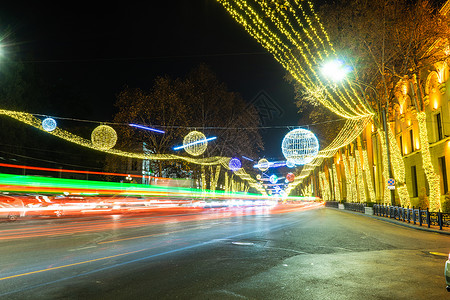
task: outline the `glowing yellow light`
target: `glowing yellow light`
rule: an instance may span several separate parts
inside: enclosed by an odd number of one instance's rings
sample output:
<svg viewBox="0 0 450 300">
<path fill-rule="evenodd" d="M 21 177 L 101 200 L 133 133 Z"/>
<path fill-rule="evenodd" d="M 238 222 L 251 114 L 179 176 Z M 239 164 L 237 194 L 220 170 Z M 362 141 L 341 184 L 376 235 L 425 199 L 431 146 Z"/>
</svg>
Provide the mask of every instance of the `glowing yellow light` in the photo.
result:
<svg viewBox="0 0 450 300">
<path fill-rule="evenodd" d="M 94 147 L 99 149 L 102 150 L 108 150 L 114 147 L 117 141 L 117 134 L 115 130 L 111 127 L 107 125 L 99 125 L 99 126 L 95 128 L 92 132 L 91 136 L 91 140 Z"/>
<path fill-rule="evenodd" d="M 420 149 L 420 144 L 418 140 L 416 140 L 415 145 L 415 149 L 418 150 Z"/>
<path fill-rule="evenodd" d="M 357 157 L 355 157 L 357 168 L 357 172 L 358 172 L 357 176 L 358 184 L 358 188 L 359 198 L 360 202 L 366 202 L 367 200 L 365 190 L 365 186 L 363 176 L 363 172 L 361 160 L 361 149 L 358 150 L 360 151 L 356 151 L 355 156 Z"/>
<path fill-rule="evenodd" d="M 269 165 L 270 165 L 268 160 L 264 158 L 263 158 L 258 161 L 258 167 L 260 171 L 264 172 L 268 170 L 269 169 Z"/>
<path fill-rule="evenodd" d="M 440 176 L 435 173 L 433 165 L 431 159 L 431 155 L 429 149 L 428 135 L 427 131 L 426 122 L 426 112 L 419 112 L 416 116 L 418 121 L 419 129 L 419 136 L 420 142 L 422 146 L 422 160 L 423 166 L 429 186 L 429 190 L 430 194 L 429 198 L 430 204 L 430 210 L 434 211 L 438 211 L 441 209 L 440 196 Z"/>
<path fill-rule="evenodd" d="M 119 156 L 145 160 L 183 160 L 187 162 L 199 165 L 220 165 L 228 170 L 230 158 L 217 156 L 216 157 L 194 158 L 183 156 L 168 154 L 151 154 L 135 153 L 108 148 L 106 147 L 112 144 L 111 138 L 108 143 L 102 147 L 103 143 L 97 146 L 90 140 L 88 140 L 57 127 L 52 132 L 44 131 L 41 125 L 42 121 L 31 114 L 27 113 L 0 109 L 0 115 L 5 115 L 57 137 L 84 147 L 97 150 L 106 153 Z M 240 177 L 240 179 L 246 181 L 249 186 L 254 188 L 262 194 L 266 195 L 264 188 L 260 186 L 256 180 L 254 179 L 242 168 L 235 173 L 235 175 Z M 115 134 L 110 130 L 104 130 L 112 136 Z"/>
<path fill-rule="evenodd" d="M 339 185 L 337 174 L 336 166 L 337 165 L 333 164 L 333 175 L 334 186 L 335 200 L 340 201 L 341 199 L 341 197 Z"/>
<path fill-rule="evenodd" d="M 435 111 L 438 107 L 438 103 L 437 98 L 434 102 L 433 108 Z"/>
<path fill-rule="evenodd" d="M 194 156 L 198 156 L 204 153 L 207 147 L 208 143 L 206 140 L 206 136 L 202 133 L 198 131 L 191 131 L 185 136 L 183 140 L 184 150 L 189 154 Z M 204 142 L 199 142 L 199 141 L 203 141 Z"/>
<path fill-rule="evenodd" d="M 368 157 L 367 151 L 365 148 L 362 152 L 363 156 L 363 162 L 365 174 L 365 180 L 369 193 L 370 200 L 371 202 L 375 202 L 376 201 L 376 197 L 375 192 L 373 186 L 372 177 L 370 171 Z M 374 173 L 376 169 L 375 170 L 376 165 L 375 167 L 374 165 Z"/>
</svg>

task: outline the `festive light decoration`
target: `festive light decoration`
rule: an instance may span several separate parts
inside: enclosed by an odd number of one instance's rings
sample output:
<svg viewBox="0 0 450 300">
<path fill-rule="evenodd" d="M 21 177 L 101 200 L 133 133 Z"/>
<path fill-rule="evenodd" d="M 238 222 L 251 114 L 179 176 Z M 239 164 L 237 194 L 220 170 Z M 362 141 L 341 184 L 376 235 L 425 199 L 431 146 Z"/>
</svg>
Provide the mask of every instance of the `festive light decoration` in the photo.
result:
<svg viewBox="0 0 450 300">
<path fill-rule="evenodd" d="M 328 180 L 327 180 L 325 172 L 319 172 L 319 180 L 322 191 L 323 200 L 326 201 L 330 201 L 331 199 L 331 194 Z"/>
<path fill-rule="evenodd" d="M 351 194 L 351 202 L 358 202 L 358 197 L 356 177 L 355 164 L 356 164 L 354 156 L 350 156 L 348 157 L 349 165 L 350 182 Z"/>
<path fill-rule="evenodd" d="M 357 149 L 355 154 L 355 158 L 357 169 L 357 176 L 358 184 L 357 182 L 358 187 L 359 199 L 360 202 L 367 202 L 365 187 L 363 176 L 363 172 L 361 158 L 361 149 Z"/>
<path fill-rule="evenodd" d="M 319 145 L 318 141 L 314 134 L 310 131 L 303 129 L 295 129 L 286 134 L 282 142 L 282 152 L 286 159 L 294 162 L 295 164 L 302 165 L 306 164 L 310 162 L 316 157 L 318 153 Z"/>
<path fill-rule="evenodd" d="M 269 177 L 269 181 L 273 184 L 276 184 L 278 180 L 278 177 L 274 174 L 273 174 Z"/>
<path fill-rule="evenodd" d="M 217 157 L 198 158 L 194 158 L 183 156 L 167 154 L 135 153 L 113 149 L 101 149 L 95 146 L 91 141 L 78 136 L 57 127 L 54 131 L 48 133 L 52 135 L 87 148 L 98 150 L 108 154 L 137 159 L 148 160 L 183 160 L 187 162 L 199 165 L 220 165 L 227 169 L 230 158 L 215 156 Z M 43 130 L 42 125 L 42 121 L 31 114 L 23 112 L 12 111 L 0 109 L 0 115 L 5 115 L 12 118 L 41 130 Z M 254 179 L 242 168 L 233 174 L 235 174 L 240 177 L 241 180 L 246 181 L 249 186 L 254 188 L 263 195 L 266 195 L 264 188 L 260 186 L 258 182 Z"/>
<path fill-rule="evenodd" d="M 198 156 L 204 153 L 206 149 L 208 144 L 207 142 L 215 139 L 218 137 L 212 137 L 207 139 L 203 133 L 196 131 L 192 131 L 186 135 L 183 140 L 183 146 L 174 147 L 173 149 L 176 150 L 185 149 L 186 152 L 194 156 Z"/>
<path fill-rule="evenodd" d="M 268 170 L 270 165 L 269 161 L 267 159 L 263 158 L 258 161 L 258 167 L 261 172 L 264 172 Z"/>
<path fill-rule="evenodd" d="M 295 162 L 289 159 L 287 160 L 286 161 L 286 165 L 288 168 L 292 168 L 295 167 Z"/>
<path fill-rule="evenodd" d="M 365 148 L 362 152 L 363 156 L 363 163 L 365 175 L 365 180 L 369 194 L 370 200 L 372 202 L 376 202 L 376 197 L 373 185 L 372 178 L 369 165 L 367 150 Z"/>
<path fill-rule="evenodd" d="M 388 184 L 387 182 L 389 178 L 388 162 L 387 151 L 385 136 L 385 132 L 381 130 L 377 130 L 379 137 L 382 151 L 383 172 L 382 172 L 384 179 L 384 191 L 383 196 L 384 204 L 389 205 L 391 204 L 390 191 L 388 188 Z"/>
<path fill-rule="evenodd" d="M 340 191 L 338 179 L 337 175 L 336 164 L 333 164 L 332 168 L 333 172 L 334 186 L 335 199 L 336 201 L 340 201 L 341 200 L 341 196 Z"/>
<path fill-rule="evenodd" d="M 409 195 L 406 184 L 406 175 L 404 163 L 402 155 L 398 144 L 391 127 L 389 125 L 388 130 L 390 145 L 392 166 L 394 177 L 396 181 L 396 190 L 399 196 L 401 205 L 408 207 L 411 205 Z"/>
<path fill-rule="evenodd" d="M 254 160 L 245 156 L 242 155 L 242 158 L 246 159 L 246 160 L 254 162 Z"/>
<path fill-rule="evenodd" d="M 242 165 L 240 160 L 237 158 L 231 158 L 229 162 L 229 166 L 230 170 L 235 171 L 236 171 L 241 168 Z"/>
<path fill-rule="evenodd" d="M 259 43 L 271 53 L 274 57 L 308 92 L 329 109 L 341 116 L 346 118 L 365 117 L 373 114 L 371 109 L 353 87 L 350 81 L 346 81 L 339 89 L 335 85 L 324 83 L 315 69 L 319 61 L 334 55 L 334 49 L 310 1 L 284 1 L 285 5 L 280 5 L 276 2 L 272 2 L 253 0 L 218 0 L 236 21 L 240 23 Z"/>
<path fill-rule="evenodd" d="M 152 128 L 149 127 L 136 124 L 129 124 L 129 126 L 130 126 L 146 130 L 155 132 L 160 133 L 165 133 L 164 131 Z"/>
<path fill-rule="evenodd" d="M 50 132 L 56 129 L 57 125 L 56 121 L 52 118 L 45 118 L 42 122 L 42 127 L 45 131 Z"/>
<path fill-rule="evenodd" d="M 107 125 L 100 125 L 94 129 L 91 135 L 91 140 L 94 147 L 99 149 L 102 150 L 108 150 L 114 147 L 117 141 L 117 134 L 115 130 L 111 127 Z"/>
<path fill-rule="evenodd" d="M 428 135 L 427 131 L 426 122 L 426 112 L 418 112 L 416 116 L 419 126 L 419 135 L 420 143 L 422 146 L 421 150 L 422 154 L 422 160 L 423 166 L 429 185 L 429 190 L 430 194 L 429 198 L 431 211 L 438 211 L 441 209 L 440 196 L 440 177 L 435 172 L 431 160 L 431 155 L 429 149 Z"/>
<path fill-rule="evenodd" d="M 286 176 L 286 180 L 289 182 L 290 182 L 294 181 L 295 177 L 296 176 L 292 173 L 288 173 Z"/>
</svg>

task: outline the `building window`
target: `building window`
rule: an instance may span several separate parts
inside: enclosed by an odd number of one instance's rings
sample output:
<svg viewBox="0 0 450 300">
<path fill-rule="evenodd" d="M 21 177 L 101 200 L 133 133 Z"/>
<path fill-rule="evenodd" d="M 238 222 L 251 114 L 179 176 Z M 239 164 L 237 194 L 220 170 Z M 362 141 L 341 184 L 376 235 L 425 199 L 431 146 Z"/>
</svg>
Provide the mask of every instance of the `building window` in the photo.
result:
<svg viewBox="0 0 450 300">
<path fill-rule="evenodd" d="M 415 150 L 414 147 L 415 149 L 414 144 L 414 139 L 413 132 L 412 128 L 409 132 L 410 142 L 411 148 L 411 152 L 413 152 Z"/>
<path fill-rule="evenodd" d="M 443 138 L 442 123 L 441 119 L 441 115 L 442 114 L 438 113 L 435 115 L 436 121 L 437 128 L 436 126 L 437 134 L 437 136 L 438 140 L 442 140 Z"/>
<path fill-rule="evenodd" d="M 439 157 L 438 160 L 440 172 L 441 181 L 442 185 L 441 186 L 444 194 L 446 194 L 448 191 L 447 175 L 446 171 L 446 167 L 445 156 L 441 157 Z"/>
<path fill-rule="evenodd" d="M 399 144 L 402 156 L 403 154 L 404 156 L 404 152 L 403 145 L 402 136 L 400 134 L 399 140 Z"/>
<path fill-rule="evenodd" d="M 418 193 L 417 178 L 416 166 L 411 166 L 411 170 L 412 188 L 412 197 L 418 197 Z"/>
</svg>

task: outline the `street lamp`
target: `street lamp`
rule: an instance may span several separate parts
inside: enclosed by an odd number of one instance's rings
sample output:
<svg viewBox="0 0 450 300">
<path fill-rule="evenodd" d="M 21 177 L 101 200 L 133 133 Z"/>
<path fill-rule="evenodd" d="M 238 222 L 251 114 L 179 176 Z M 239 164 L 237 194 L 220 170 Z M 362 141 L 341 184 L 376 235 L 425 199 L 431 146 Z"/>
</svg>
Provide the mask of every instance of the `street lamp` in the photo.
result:
<svg viewBox="0 0 450 300">
<path fill-rule="evenodd" d="M 351 72 L 352 68 L 350 66 L 346 66 L 341 60 L 333 60 L 322 65 L 321 70 L 323 75 L 334 82 L 339 82 L 347 77 L 347 74 Z M 382 108 L 382 115 L 383 127 L 385 132 L 385 136 L 387 152 L 387 156 L 389 177 L 393 178 L 392 168 L 391 167 L 390 150 L 388 133 L 388 129 L 386 117 L 386 108 Z M 364 90 L 362 86 L 372 89 L 376 95 L 376 99 L 380 99 L 378 93 L 375 87 L 358 81 L 359 80 L 354 79 L 349 81 L 359 87 L 363 96 L 366 106 L 373 112 L 372 108 L 369 104 Z M 390 190 L 391 205 L 395 204 L 395 190 Z"/>
</svg>

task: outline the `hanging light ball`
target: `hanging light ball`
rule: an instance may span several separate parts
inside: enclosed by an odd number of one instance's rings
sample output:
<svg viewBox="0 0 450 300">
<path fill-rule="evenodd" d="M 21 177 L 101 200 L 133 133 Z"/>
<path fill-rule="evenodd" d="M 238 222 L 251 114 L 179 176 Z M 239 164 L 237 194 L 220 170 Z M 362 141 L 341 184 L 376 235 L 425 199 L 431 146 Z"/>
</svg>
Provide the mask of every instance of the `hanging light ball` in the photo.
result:
<svg viewBox="0 0 450 300">
<path fill-rule="evenodd" d="M 278 177 L 274 174 L 269 177 L 269 181 L 273 184 L 276 184 L 278 180 Z"/>
<path fill-rule="evenodd" d="M 256 177 L 257 180 L 261 180 L 261 178 L 262 178 L 260 174 L 257 174 Z"/>
<path fill-rule="evenodd" d="M 50 132 L 56 129 L 57 125 L 55 120 L 52 118 L 47 118 L 42 121 L 42 128 L 46 131 Z"/>
<path fill-rule="evenodd" d="M 287 160 L 286 161 L 286 165 L 288 168 L 292 168 L 295 167 L 295 162 L 293 160 L 289 159 Z"/>
<path fill-rule="evenodd" d="M 267 171 L 270 165 L 269 166 L 269 161 L 267 159 L 263 158 L 258 161 L 258 169 L 262 172 L 263 172 Z"/>
<path fill-rule="evenodd" d="M 101 150 L 106 150 L 110 149 L 114 147 L 117 141 L 117 134 L 115 130 L 111 127 L 107 125 L 99 125 L 99 126 L 95 128 L 92 132 L 91 137 L 92 144 L 97 148 Z"/>
<path fill-rule="evenodd" d="M 189 154 L 194 156 L 198 156 L 204 153 L 207 147 L 208 143 L 207 141 L 203 141 L 201 140 L 206 140 L 206 136 L 201 132 L 197 131 L 191 131 L 185 136 L 183 140 L 184 150 Z"/>
<path fill-rule="evenodd" d="M 293 161 L 297 165 L 302 165 L 306 164 L 310 162 L 317 156 L 319 148 L 319 143 L 315 135 L 311 131 L 303 129 L 295 129 L 286 134 L 282 142 L 282 152 L 286 159 Z"/>
<path fill-rule="evenodd" d="M 294 181 L 295 177 L 296 176 L 292 173 L 288 173 L 286 176 L 286 179 L 290 182 Z"/>
<path fill-rule="evenodd" d="M 229 166 L 230 170 L 234 171 L 234 172 L 240 169 L 242 165 L 240 160 L 237 158 L 231 158 L 229 162 Z"/>
</svg>

